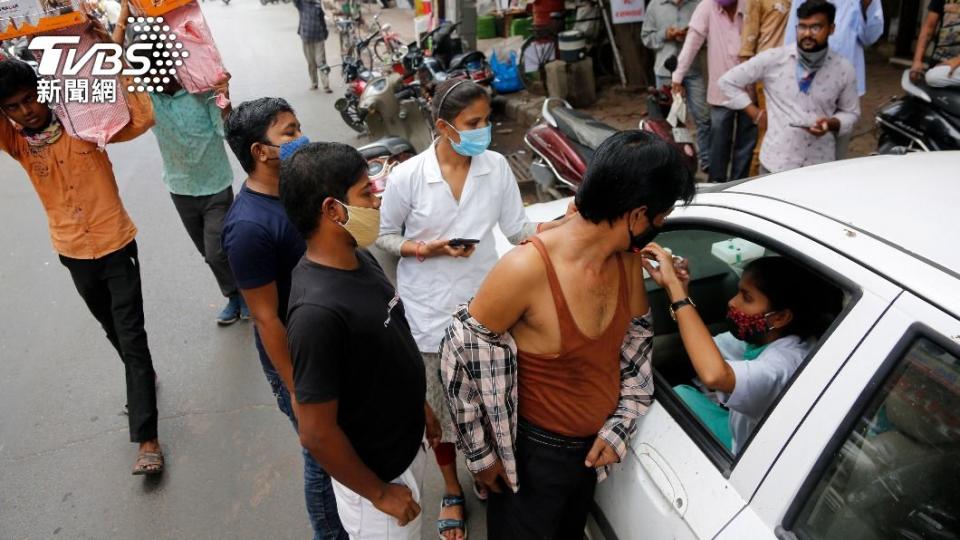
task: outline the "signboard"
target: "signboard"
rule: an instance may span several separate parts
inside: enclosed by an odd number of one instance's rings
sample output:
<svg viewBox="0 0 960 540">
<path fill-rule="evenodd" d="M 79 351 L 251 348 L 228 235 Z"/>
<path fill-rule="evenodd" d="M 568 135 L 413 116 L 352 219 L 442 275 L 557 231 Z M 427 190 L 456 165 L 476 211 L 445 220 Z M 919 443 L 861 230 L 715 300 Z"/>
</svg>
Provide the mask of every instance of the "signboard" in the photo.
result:
<svg viewBox="0 0 960 540">
<path fill-rule="evenodd" d="M 645 9 L 644 0 L 611 0 L 611 8 L 613 24 L 620 24 L 640 22 L 644 21 Z"/>
<path fill-rule="evenodd" d="M 0 41 L 26 35 L 30 35 L 83 23 L 87 19 L 79 10 L 79 5 L 72 0 L 0 0 Z"/>
</svg>

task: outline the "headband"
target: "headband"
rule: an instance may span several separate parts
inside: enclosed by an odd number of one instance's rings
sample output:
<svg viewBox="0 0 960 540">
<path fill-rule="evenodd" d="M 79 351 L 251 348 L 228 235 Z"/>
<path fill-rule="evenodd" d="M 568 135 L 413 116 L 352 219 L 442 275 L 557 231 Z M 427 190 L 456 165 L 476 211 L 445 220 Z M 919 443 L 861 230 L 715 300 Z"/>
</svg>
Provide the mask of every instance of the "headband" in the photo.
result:
<svg viewBox="0 0 960 540">
<path fill-rule="evenodd" d="M 468 82 L 468 81 L 464 79 L 459 81 L 450 87 L 444 94 L 441 98 L 437 110 L 437 116 L 440 117 L 440 116 L 444 102 L 451 92 L 461 84 Z"/>
</svg>

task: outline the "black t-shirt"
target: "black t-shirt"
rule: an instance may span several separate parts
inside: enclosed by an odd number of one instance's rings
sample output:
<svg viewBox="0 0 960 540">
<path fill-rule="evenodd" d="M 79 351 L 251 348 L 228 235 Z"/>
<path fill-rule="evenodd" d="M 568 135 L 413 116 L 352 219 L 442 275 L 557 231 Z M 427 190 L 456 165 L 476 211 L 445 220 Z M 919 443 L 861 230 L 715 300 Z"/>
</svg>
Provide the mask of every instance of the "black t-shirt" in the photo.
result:
<svg viewBox="0 0 960 540">
<path fill-rule="evenodd" d="M 402 303 L 393 287 L 374 258 L 364 250 L 357 250 L 359 268 L 349 271 L 322 266 L 303 258 L 293 271 L 287 331 L 293 366 L 297 401 L 303 403 L 321 403 L 338 399 L 338 423 L 363 462 L 386 483 L 402 474 L 414 459 L 424 434 L 425 375 L 423 361 L 410 331 Z"/>
<path fill-rule="evenodd" d="M 238 287 L 242 289 L 255 289 L 276 281 L 278 300 L 278 315 L 281 321 L 286 321 L 292 269 L 296 266 L 305 251 L 305 242 L 289 219 L 279 198 L 251 190 L 244 184 L 224 218 L 221 241 Z"/>
</svg>

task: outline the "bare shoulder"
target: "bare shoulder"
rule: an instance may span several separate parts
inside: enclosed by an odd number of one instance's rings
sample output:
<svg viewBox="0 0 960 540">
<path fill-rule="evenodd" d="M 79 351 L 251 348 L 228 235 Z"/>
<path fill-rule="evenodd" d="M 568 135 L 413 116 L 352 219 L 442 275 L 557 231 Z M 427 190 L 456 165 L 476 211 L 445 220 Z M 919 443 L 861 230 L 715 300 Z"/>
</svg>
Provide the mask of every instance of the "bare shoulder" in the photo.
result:
<svg viewBox="0 0 960 540">
<path fill-rule="evenodd" d="M 525 287 L 532 283 L 540 280 L 544 273 L 545 269 L 542 259 L 534 246 L 528 243 L 517 246 L 512 249 L 501 258 L 488 275 L 487 280 L 494 279 L 508 281 L 515 287 Z"/>
<path fill-rule="evenodd" d="M 533 295 L 538 285 L 543 283 L 544 266 L 535 248 L 528 244 L 517 247 L 505 254 L 487 276 L 470 305 L 469 309 L 472 316 L 491 330 L 498 333 L 509 331 L 524 315 L 532 302 Z"/>
</svg>

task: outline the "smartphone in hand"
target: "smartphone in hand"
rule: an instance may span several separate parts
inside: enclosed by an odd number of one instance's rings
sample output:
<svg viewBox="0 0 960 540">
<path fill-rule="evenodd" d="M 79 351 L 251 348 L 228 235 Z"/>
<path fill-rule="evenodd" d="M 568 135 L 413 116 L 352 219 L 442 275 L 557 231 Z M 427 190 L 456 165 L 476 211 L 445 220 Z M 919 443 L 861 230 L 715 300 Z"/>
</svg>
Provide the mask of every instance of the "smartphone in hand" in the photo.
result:
<svg viewBox="0 0 960 540">
<path fill-rule="evenodd" d="M 480 240 L 478 239 L 455 238 L 448 241 L 448 245 L 451 247 L 461 247 L 465 248 L 474 245 L 478 244 Z"/>
<path fill-rule="evenodd" d="M 796 123 L 790 123 L 789 126 L 794 128 L 803 129 L 810 129 L 814 127 L 813 125 L 807 125 Z"/>
</svg>

